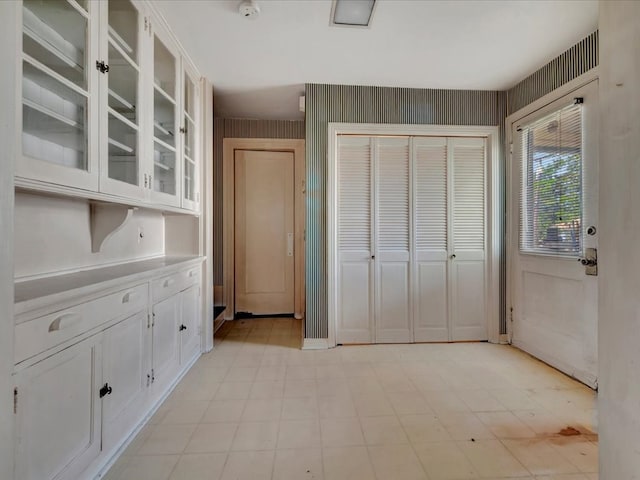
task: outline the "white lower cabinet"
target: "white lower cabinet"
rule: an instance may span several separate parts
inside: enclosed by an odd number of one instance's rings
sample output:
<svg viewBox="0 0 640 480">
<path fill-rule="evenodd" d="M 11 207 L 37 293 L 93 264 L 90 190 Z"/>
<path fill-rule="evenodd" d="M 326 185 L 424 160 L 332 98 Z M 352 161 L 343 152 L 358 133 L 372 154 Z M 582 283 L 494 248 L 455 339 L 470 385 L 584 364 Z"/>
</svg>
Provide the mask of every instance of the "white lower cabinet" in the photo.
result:
<svg viewBox="0 0 640 480">
<path fill-rule="evenodd" d="M 160 385 L 160 388 L 171 379 L 173 370 L 174 371 L 179 367 L 179 347 L 178 340 L 180 320 L 180 295 L 176 294 L 158 303 L 153 306 L 152 337 L 152 382 L 156 385 Z"/>
<path fill-rule="evenodd" d="M 25 347 L 16 366 L 15 389 L 17 429 L 16 436 L 16 480 L 71 480 L 93 478 L 115 453 L 200 352 L 200 270 L 191 268 L 162 277 L 156 277 L 134 287 L 91 300 L 78 299 L 78 304 L 56 312 L 56 307 L 34 319 L 26 319 L 17 333 L 25 345 L 41 346 L 49 349 L 44 351 Z M 106 319 L 102 331 L 94 320 L 100 314 Z M 83 332 L 79 325 L 85 325 L 92 330 Z M 157 290 L 167 283 L 172 289 Z M 48 329 L 39 328 L 42 323 L 49 325 Z M 81 340 L 73 345 L 74 335 Z M 46 339 L 56 335 L 56 342 Z"/>
<path fill-rule="evenodd" d="M 200 342 L 199 323 L 197 319 L 201 318 L 200 311 L 200 286 L 194 285 L 181 293 L 181 324 L 179 328 L 180 334 L 180 364 L 183 365 L 191 361 L 200 350 Z"/>
<path fill-rule="evenodd" d="M 117 446 L 119 441 L 140 421 L 144 413 L 145 399 L 148 383 L 149 368 L 147 359 L 149 355 L 147 343 L 148 331 L 148 314 L 144 311 L 136 314 L 109 328 L 104 332 L 103 349 L 103 386 L 107 386 L 102 406 L 102 422 L 103 450 L 108 451 Z"/>
<path fill-rule="evenodd" d="M 81 479 L 81 472 L 97 458 L 101 451 L 101 401 L 99 395 L 101 384 L 101 334 L 89 338 L 63 351 L 45 359 L 22 371 L 17 375 L 16 390 L 17 439 L 16 452 L 16 478 L 20 480 Z"/>
</svg>

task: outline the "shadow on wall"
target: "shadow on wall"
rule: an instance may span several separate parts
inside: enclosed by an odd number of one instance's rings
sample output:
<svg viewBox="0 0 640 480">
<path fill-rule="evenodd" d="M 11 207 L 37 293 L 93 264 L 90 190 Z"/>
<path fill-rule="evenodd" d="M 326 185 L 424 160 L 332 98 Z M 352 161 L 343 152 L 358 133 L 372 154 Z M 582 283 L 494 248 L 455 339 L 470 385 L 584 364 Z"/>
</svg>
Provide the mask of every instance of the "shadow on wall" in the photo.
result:
<svg viewBox="0 0 640 480">
<path fill-rule="evenodd" d="M 256 116 L 251 112 L 260 111 L 269 112 L 267 116 L 260 119 L 268 120 L 304 120 L 304 112 L 299 111 L 299 97 L 304 94 L 305 88 L 304 84 L 298 84 L 256 89 L 214 88 L 214 113 L 215 117 L 251 118 Z"/>
</svg>

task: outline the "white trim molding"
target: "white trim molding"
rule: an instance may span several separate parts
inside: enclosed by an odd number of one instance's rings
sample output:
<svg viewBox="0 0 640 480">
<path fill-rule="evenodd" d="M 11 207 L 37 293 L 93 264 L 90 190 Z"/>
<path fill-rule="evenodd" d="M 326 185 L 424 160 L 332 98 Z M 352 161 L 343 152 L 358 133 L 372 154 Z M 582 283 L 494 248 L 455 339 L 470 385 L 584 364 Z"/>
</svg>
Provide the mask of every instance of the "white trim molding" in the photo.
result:
<svg viewBox="0 0 640 480">
<path fill-rule="evenodd" d="M 493 343 L 501 343 L 499 320 L 500 314 L 499 293 L 500 261 L 500 200 L 503 188 L 500 176 L 499 127 L 493 126 L 420 125 L 404 124 L 374 124 L 336 123 L 330 122 L 328 127 L 327 174 L 327 268 L 328 302 L 328 336 L 326 340 L 328 348 L 336 347 L 338 297 L 336 277 L 338 273 L 337 236 L 337 154 L 338 135 L 363 135 L 372 136 L 381 135 L 459 137 L 484 137 L 487 142 L 487 209 L 488 213 L 487 224 L 488 239 L 487 244 L 487 284 L 486 295 L 488 340 Z"/>
<path fill-rule="evenodd" d="M 336 345 L 330 345 L 327 338 L 303 338 L 302 350 L 324 350 Z"/>
</svg>

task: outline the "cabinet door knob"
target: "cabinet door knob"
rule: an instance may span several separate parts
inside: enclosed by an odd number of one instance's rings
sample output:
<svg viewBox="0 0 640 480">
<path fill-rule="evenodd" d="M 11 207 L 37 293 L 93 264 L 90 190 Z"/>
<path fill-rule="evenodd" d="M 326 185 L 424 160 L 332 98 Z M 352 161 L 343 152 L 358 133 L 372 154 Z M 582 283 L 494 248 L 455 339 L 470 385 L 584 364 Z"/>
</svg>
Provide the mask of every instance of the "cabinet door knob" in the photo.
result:
<svg viewBox="0 0 640 480">
<path fill-rule="evenodd" d="M 187 327 L 183 324 L 181 324 L 179 328 L 179 331 L 182 331 L 187 329 Z"/>
</svg>

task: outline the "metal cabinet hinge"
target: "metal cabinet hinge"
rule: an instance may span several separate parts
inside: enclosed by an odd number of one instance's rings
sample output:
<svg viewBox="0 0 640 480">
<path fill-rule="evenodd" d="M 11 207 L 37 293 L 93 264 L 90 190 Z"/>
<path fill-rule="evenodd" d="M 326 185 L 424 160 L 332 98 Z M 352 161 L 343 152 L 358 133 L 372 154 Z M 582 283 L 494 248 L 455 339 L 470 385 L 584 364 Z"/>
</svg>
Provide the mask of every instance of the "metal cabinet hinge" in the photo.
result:
<svg viewBox="0 0 640 480">
<path fill-rule="evenodd" d="M 510 321 L 513 322 L 513 307 L 510 307 Z"/>
<path fill-rule="evenodd" d="M 200 200 L 200 193 L 198 192 L 196 192 L 196 202 L 199 202 Z"/>
<path fill-rule="evenodd" d="M 14 391 L 13 410 L 14 414 L 17 414 L 18 398 L 18 388 L 16 387 L 15 386 Z"/>
<path fill-rule="evenodd" d="M 151 375 L 151 383 L 154 383 L 155 379 L 155 373 L 153 368 L 151 371 L 152 372 Z"/>
<path fill-rule="evenodd" d="M 146 17 L 144 17 L 144 30 L 147 31 L 148 29 L 148 18 Z"/>
<path fill-rule="evenodd" d="M 151 379 L 151 375 L 149 374 L 147 374 L 147 379 L 146 386 L 148 387 L 150 385 Z"/>
</svg>

